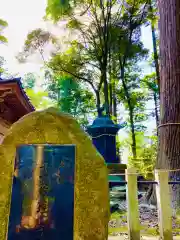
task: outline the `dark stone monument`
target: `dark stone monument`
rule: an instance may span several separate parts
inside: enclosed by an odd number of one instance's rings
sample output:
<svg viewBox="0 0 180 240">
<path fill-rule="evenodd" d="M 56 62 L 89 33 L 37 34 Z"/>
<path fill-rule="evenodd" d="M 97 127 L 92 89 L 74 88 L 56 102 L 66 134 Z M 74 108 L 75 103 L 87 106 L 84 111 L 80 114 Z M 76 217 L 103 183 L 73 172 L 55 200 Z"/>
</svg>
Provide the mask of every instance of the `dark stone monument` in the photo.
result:
<svg viewBox="0 0 180 240">
<path fill-rule="evenodd" d="M 119 130 L 120 129 L 124 127 L 124 125 L 122 124 L 116 124 L 107 116 L 102 116 L 101 114 L 97 114 L 100 115 L 96 118 L 91 126 L 88 126 L 87 131 L 92 138 L 93 143 L 94 145 L 102 156 L 103 156 L 107 164 L 108 163 L 119 163 L 119 159 L 116 153 L 116 136 Z"/>
</svg>

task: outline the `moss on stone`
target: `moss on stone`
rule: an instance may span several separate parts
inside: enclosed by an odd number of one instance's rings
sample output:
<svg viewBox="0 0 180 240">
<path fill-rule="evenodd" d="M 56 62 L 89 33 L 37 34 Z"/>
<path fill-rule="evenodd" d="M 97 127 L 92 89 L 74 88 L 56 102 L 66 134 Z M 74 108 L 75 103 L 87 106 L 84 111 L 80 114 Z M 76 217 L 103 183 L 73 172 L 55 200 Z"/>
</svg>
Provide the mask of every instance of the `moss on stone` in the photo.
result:
<svg viewBox="0 0 180 240">
<path fill-rule="evenodd" d="M 13 168 L 16 150 L 16 146 L 23 144 L 42 144 L 46 143 L 51 144 L 75 144 L 77 149 L 76 156 L 75 196 L 74 225 L 74 240 L 104 240 L 108 237 L 109 205 L 109 193 L 107 177 L 107 169 L 104 160 L 96 150 L 92 144 L 90 139 L 84 132 L 76 121 L 70 116 L 63 113 L 59 113 L 54 107 L 43 111 L 34 112 L 27 115 L 22 118 L 12 126 L 5 137 L 0 149 L 0 161 L 1 159 L 0 175 L 0 239 L 5 240 L 6 236 L 10 202 Z"/>
</svg>

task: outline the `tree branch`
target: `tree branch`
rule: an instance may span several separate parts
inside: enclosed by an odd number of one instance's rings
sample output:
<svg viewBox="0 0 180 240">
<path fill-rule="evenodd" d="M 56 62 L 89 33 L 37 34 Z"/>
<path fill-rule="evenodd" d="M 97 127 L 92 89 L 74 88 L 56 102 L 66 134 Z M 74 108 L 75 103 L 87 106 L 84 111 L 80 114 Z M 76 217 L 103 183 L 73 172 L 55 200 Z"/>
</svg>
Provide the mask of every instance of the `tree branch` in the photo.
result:
<svg viewBox="0 0 180 240">
<path fill-rule="evenodd" d="M 89 83 L 94 91 L 97 91 L 93 83 L 88 79 L 81 76 L 77 75 L 76 74 L 71 72 L 66 69 L 63 68 L 61 64 L 60 66 L 61 70 L 62 71 L 69 74 L 74 77 L 85 82 Z M 52 67 L 51 67 L 54 71 L 59 72 L 58 70 Z"/>
</svg>

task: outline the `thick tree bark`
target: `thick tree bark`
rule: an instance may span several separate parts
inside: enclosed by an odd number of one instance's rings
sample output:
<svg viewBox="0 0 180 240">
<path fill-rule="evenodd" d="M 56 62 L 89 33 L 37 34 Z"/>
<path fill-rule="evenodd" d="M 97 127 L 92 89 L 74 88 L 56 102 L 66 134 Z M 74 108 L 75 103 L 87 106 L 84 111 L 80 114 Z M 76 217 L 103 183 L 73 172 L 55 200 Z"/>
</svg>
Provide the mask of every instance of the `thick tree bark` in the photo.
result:
<svg viewBox="0 0 180 240">
<path fill-rule="evenodd" d="M 168 169 L 180 169 L 180 125 L 175 124 L 180 122 L 180 0 L 159 0 L 160 24 L 160 58 L 161 62 L 160 75 L 161 79 L 160 84 L 160 97 L 161 111 L 160 116 L 161 124 L 174 123 L 173 125 L 166 125 L 159 128 L 160 140 L 159 152 L 158 165 L 159 168 Z M 175 189 L 173 192 L 173 201 L 180 204 L 180 185 L 175 185 Z M 173 177 L 179 175 L 180 175 L 180 170 L 179 172 L 173 173 Z"/>
</svg>

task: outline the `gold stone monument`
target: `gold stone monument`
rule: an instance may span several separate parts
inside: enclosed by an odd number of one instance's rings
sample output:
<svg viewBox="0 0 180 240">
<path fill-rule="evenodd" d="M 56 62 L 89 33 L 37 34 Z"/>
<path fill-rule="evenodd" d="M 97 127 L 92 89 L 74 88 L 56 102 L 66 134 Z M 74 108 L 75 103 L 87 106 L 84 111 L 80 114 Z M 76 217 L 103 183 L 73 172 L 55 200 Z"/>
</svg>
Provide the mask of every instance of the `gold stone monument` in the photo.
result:
<svg viewBox="0 0 180 240">
<path fill-rule="evenodd" d="M 1 163 L 0 170 L 0 240 L 6 240 L 7 236 L 8 220 L 10 208 L 12 183 L 14 171 L 14 164 L 16 153 L 16 146 L 23 144 L 72 144 L 76 145 L 75 197 L 74 202 L 74 240 L 108 240 L 108 234 L 109 210 L 110 209 L 109 202 L 108 173 L 104 159 L 101 156 L 96 150 L 87 134 L 86 135 L 77 122 L 70 116 L 63 113 L 59 113 L 54 107 L 43 111 L 36 111 L 26 115 L 11 126 L 6 135 L 0 148 L 0 159 Z"/>
</svg>

